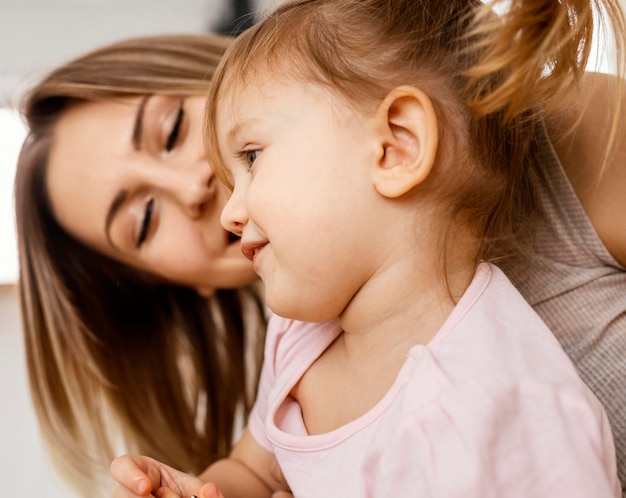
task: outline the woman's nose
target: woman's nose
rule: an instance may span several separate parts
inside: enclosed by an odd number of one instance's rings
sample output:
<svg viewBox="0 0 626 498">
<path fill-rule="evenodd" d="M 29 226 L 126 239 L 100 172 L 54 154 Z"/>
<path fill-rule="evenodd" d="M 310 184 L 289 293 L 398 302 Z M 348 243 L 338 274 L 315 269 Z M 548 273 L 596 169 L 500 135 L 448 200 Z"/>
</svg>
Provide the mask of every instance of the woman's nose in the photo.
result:
<svg viewBox="0 0 626 498">
<path fill-rule="evenodd" d="M 171 176 L 165 188 L 173 194 L 176 200 L 190 217 L 195 218 L 200 217 L 203 213 L 208 203 L 215 198 L 217 189 L 217 180 L 208 165 L 204 165 L 197 170 L 177 171 Z"/>
</svg>

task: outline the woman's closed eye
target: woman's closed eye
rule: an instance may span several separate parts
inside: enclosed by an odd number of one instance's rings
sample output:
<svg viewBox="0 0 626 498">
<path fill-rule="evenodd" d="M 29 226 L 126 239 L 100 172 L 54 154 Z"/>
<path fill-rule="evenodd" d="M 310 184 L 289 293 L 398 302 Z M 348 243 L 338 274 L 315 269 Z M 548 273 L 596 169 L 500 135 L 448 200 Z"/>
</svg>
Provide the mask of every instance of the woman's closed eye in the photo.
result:
<svg viewBox="0 0 626 498">
<path fill-rule="evenodd" d="M 183 100 L 181 100 L 173 123 L 170 132 L 167 137 L 164 148 L 167 153 L 171 152 L 175 146 L 178 140 L 185 113 L 183 105 Z"/>
<path fill-rule="evenodd" d="M 140 248 L 147 238 L 153 217 L 154 209 L 154 197 L 150 197 L 147 201 L 144 208 L 143 215 L 136 238 L 136 247 Z"/>
</svg>

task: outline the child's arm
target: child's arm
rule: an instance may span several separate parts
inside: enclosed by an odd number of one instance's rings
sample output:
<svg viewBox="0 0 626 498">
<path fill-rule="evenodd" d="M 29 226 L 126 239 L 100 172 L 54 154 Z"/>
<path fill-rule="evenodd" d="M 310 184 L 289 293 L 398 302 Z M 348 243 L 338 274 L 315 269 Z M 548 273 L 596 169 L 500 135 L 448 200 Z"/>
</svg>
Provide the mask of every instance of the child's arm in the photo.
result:
<svg viewBox="0 0 626 498">
<path fill-rule="evenodd" d="M 274 460 L 274 456 L 259 445 L 246 428 L 240 441 L 236 444 L 228 458 L 217 461 L 212 465 L 198 478 L 172 468 L 149 457 L 128 455 L 115 459 L 111 465 L 111 474 L 117 483 L 111 498 L 129 498 L 154 495 L 159 496 L 178 496 L 186 498 L 193 495 L 201 496 L 205 495 L 209 496 L 208 487 L 201 489 L 205 483 L 209 481 L 215 484 L 226 498 L 270 498 L 274 490 L 285 489 L 272 476 L 271 471 Z"/>
<path fill-rule="evenodd" d="M 239 442 L 235 445 L 228 458 L 217 461 L 202 473 L 200 477 L 203 481 L 215 483 L 226 498 L 239 498 L 270 497 L 274 491 L 285 490 L 285 483 L 277 480 L 272 471 L 275 461 L 275 456 L 259 445 L 246 427 Z"/>
</svg>

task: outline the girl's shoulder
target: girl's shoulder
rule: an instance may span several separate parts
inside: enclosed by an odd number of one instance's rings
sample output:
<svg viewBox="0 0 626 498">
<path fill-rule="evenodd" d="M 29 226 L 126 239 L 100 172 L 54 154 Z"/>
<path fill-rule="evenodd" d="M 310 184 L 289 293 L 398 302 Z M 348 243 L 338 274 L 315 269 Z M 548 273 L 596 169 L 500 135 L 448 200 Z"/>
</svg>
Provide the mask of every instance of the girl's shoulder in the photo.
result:
<svg viewBox="0 0 626 498">
<path fill-rule="evenodd" d="M 338 320 L 319 323 L 304 322 L 285 318 L 272 314 L 269 319 L 266 339 L 264 360 L 276 375 L 290 366 L 311 362 L 342 332 Z"/>
</svg>

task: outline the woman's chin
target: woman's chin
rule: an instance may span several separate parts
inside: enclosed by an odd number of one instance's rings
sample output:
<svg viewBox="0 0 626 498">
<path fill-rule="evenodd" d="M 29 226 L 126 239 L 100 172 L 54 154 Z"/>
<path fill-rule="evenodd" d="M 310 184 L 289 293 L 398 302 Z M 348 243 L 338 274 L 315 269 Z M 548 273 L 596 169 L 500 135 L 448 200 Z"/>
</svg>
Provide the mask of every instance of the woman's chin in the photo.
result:
<svg viewBox="0 0 626 498">
<path fill-rule="evenodd" d="M 249 285 L 260 280 L 258 275 L 254 271 L 250 264 L 247 269 L 241 273 L 240 277 L 239 284 L 233 287 L 241 287 Z M 247 259 L 248 263 L 250 263 Z"/>
<path fill-rule="evenodd" d="M 258 276 L 254 270 L 251 262 L 239 251 L 235 257 L 229 258 L 228 263 L 223 274 L 223 285 L 219 286 L 222 288 L 237 288 L 249 285 L 259 280 Z"/>
<path fill-rule="evenodd" d="M 223 289 L 234 289 L 244 287 L 258 281 L 259 278 L 253 269 L 252 262 L 241 253 L 239 239 L 227 246 L 221 256 L 213 258 L 207 258 L 206 263 L 202 268 L 198 268 L 198 272 L 195 279 L 197 288 L 202 286 Z"/>
</svg>

